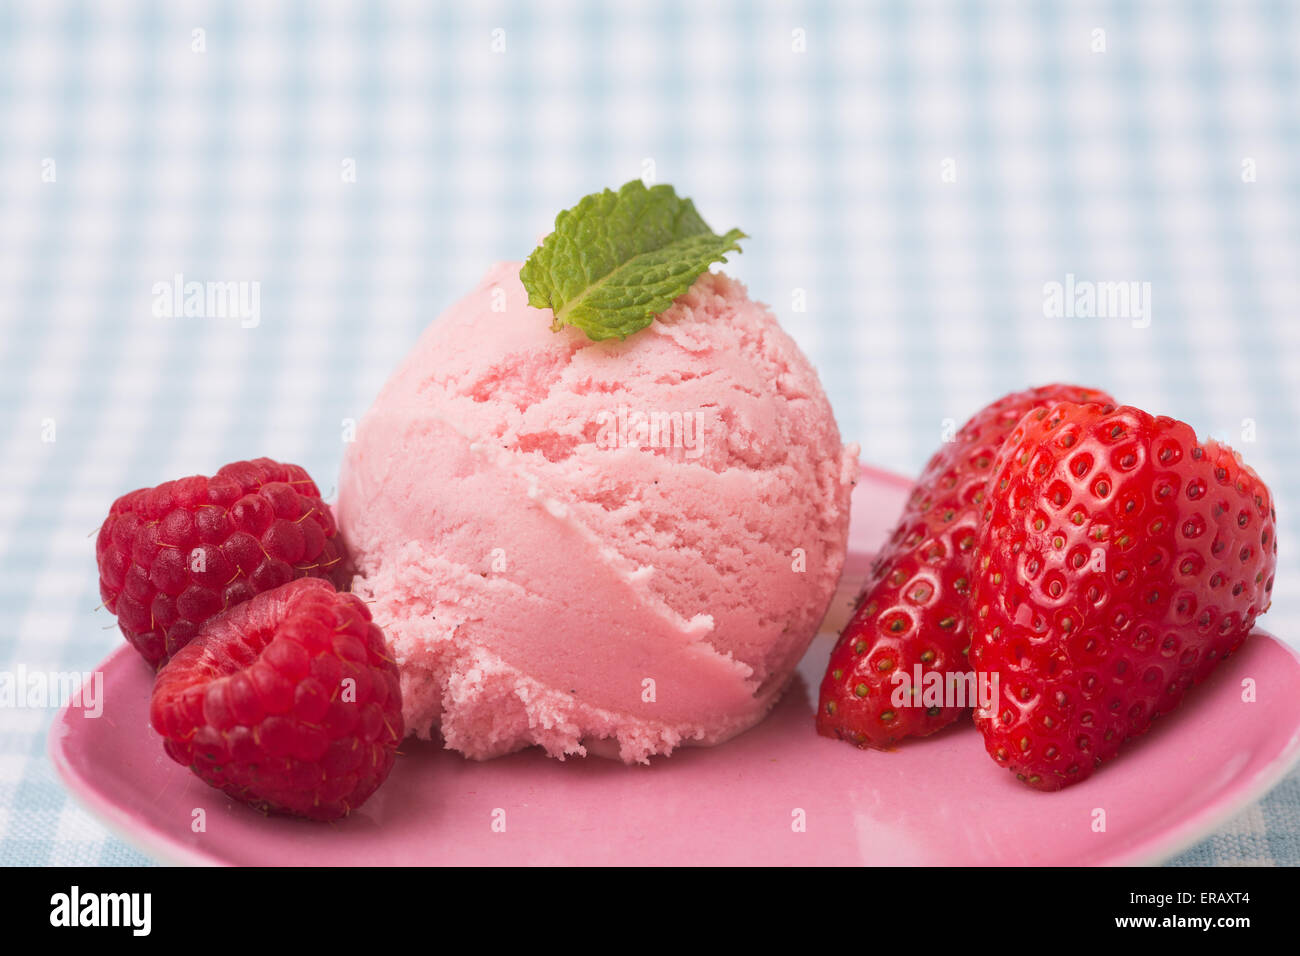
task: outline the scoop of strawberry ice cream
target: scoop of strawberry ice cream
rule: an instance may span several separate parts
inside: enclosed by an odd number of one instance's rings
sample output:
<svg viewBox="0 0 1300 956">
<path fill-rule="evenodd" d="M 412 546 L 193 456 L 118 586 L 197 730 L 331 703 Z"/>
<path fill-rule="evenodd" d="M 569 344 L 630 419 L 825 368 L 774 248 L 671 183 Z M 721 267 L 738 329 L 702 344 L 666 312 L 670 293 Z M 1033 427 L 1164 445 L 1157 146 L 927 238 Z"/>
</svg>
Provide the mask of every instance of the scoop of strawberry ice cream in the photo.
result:
<svg viewBox="0 0 1300 956">
<path fill-rule="evenodd" d="M 857 447 L 844 445 L 816 373 L 767 308 L 750 300 L 743 285 L 721 274 L 706 274 L 652 325 L 622 341 L 593 342 L 573 327 L 551 332 L 551 312 L 529 307 L 516 262 L 493 267 L 475 290 L 431 324 L 365 415 L 345 456 L 336 510 L 359 571 L 352 588 L 370 603 L 400 666 L 406 726 L 423 738 L 439 731 L 447 747 L 483 759 L 538 744 L 555 757 L 615 749 L 626 762 L 641 762 L 686 743 L 715 744 L 757 723 L 776 701 L 818 627 L 843 566 Z"/>
</svg>

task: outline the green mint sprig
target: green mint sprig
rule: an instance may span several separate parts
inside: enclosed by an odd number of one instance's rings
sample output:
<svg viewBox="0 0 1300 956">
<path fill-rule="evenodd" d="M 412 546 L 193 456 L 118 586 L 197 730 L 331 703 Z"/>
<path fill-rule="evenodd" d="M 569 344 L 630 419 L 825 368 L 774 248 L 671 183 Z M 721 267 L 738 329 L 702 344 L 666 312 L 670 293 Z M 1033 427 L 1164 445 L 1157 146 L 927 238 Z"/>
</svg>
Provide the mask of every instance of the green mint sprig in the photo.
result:
<svg viewBox="0 0 1300 956">
<path fill-rule="evenodd" d="M 609 189 L 586 196 L 574 207 L 558 213 L 554 230 L 529 257 L 519 273 L 533 307 L 552 309 L 554 332 L 568 325 L 578 326 L 593 340 L 625 337 L 651 324 L 655 316 L 667 309 L 714 262 L 726 262 L 725 252 L 741 251 L 737 240 L 748 237 L 736 228 L 720 236 L 714 233 L 697 213 L 691 200 L 678 197 L 671 186 L 663 184 L 647 188 L 641 180 L 632 180 L 615 192 Z"/>
</svg>

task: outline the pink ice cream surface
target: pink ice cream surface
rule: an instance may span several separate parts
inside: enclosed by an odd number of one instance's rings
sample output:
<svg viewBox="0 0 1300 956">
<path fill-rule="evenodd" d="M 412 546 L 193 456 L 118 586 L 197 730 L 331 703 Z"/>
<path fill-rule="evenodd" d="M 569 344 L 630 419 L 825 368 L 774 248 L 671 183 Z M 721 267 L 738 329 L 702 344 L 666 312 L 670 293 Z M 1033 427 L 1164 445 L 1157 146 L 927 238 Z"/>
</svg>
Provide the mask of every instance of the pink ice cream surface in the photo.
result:
<svg viewBox="0 0 1300 956">
<path fill-rule="evenodd" d="M 776 701 L 818 627 L 843 566 L 857 447 L 844 445 L 816 373 L 767 308 L 749 299 L 742 283 L 709 272 L 652 325 L 622 341 L 591 342 L 579 329 L 550 330 L 551 312 L 529 307 L 516 262 L 492 267 L 476 289 L 431 324 L 382 390 L 347 449 L 340 482 L 338 518 L 359 570 L 352 589 L 369 602 L 400 666 L 406 725 L 421 738 L 440 731 L 446 746 L 481 760 L 537 744 L 556 757 L 614 750 L 626 762 L 641 762 L 686 743 L 715 744 L 758 723 Z"/>
</svg>

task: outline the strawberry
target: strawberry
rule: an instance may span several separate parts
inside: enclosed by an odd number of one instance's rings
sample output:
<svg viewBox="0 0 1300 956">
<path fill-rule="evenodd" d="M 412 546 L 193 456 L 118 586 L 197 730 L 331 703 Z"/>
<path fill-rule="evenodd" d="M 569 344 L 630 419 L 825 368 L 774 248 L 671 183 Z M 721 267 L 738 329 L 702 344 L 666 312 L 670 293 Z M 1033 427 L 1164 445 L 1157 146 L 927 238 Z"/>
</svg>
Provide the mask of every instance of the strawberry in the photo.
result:
<svg viewBox="0 0 1300 956">
<path fill-rule="evenodd" d="M 895 675 L 911 678 L 917 673 L 963 674 L 969 671 L 967 615 L 971 562 L 984 488 L 1000 446 L 1028 410 L 1060 401 L 1111 400 L 1102 392 L 1071 385 L 1051 385 L 1003 396 L 977 413 L 930 460 L 905 506 L 894 532 L 876 559 L 866 587 L 831 656 L 820 690 L 817 729 L 821 735 L 849 740 L 861 747 L 888 748 L 904 737 L 928 735 L 956 720 L 968 708 L 925 704 L 924 698 L 908 697 Z"/>
<path fill-rule="evenodd" d="M 990 755 L 1031 787 L 1051 791 L 1082 781 L 1159 716 L 1177 707 L 1187 691 L 1239 647 L 1269 603 L 1276 561 L 1275 514 L 1269 489 L 1233 450 L 1212 440 L 1200 444 L 1189 425 L 1126 406 L 1063 403 L 1029 413 L 1005 443 L 994 465 L 975 550 L 971 658 L 974 670 L 998 677 L 997 700 L 975 716 Z"/>
</svg>

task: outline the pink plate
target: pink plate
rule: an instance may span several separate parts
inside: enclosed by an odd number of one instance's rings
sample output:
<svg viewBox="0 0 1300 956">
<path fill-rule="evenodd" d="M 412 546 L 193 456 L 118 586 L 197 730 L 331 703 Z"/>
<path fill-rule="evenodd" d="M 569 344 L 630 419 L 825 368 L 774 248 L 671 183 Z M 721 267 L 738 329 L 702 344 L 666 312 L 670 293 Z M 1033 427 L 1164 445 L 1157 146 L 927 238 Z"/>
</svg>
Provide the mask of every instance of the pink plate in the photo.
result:
<svg viewBox="0 0 1300 956">
<path fill-rule="evenodd" d="M 50 755 L 73 795 L 126 841 L 164 862 L 258 865 L 595 864 L 1107 864 L 1160 862 L 1195 842 L 1273 787 L 1300 757 L 1300 660 L 1290 648 L 1260 632 L 1177 711 L 1087 782 L 1053 795 L 1029 791 L 987 757 L 976 730 L 965 723 L 890 753 L 862 752 L 813 732 L 815 693 L 834 637 L 828 632 L 816 640 L 800 666 L 800 676 L 767 721 L 714 749 L 686 749 L 646 766 L 627 766 L 597 758 L 557 762 L 534 750 L 479 764 L 427 743 L 407 742 L 391 777 L 370 801 L 341 824 L 323 825 L 263 816 L 211 789 L 166 757 L 146 718 L 152 676 L 144 663 L 125 645 L 103 661 L 105 710 L 100 720 L 68 708 L 55 719 L 49 739 Z M 839 628 L 872 552 L 897 516 L 910 482 L 867 468 L 855 492 L 849 569 L 826 626 Z M 1256 702 L 1241 701 L 1244 679 L 1255 680 Z M 203 832 L 192 830 L 198 808 L 206 812 Z M 1093 829 L 1103 810 L 1105 832 Z"/>
</svg>

